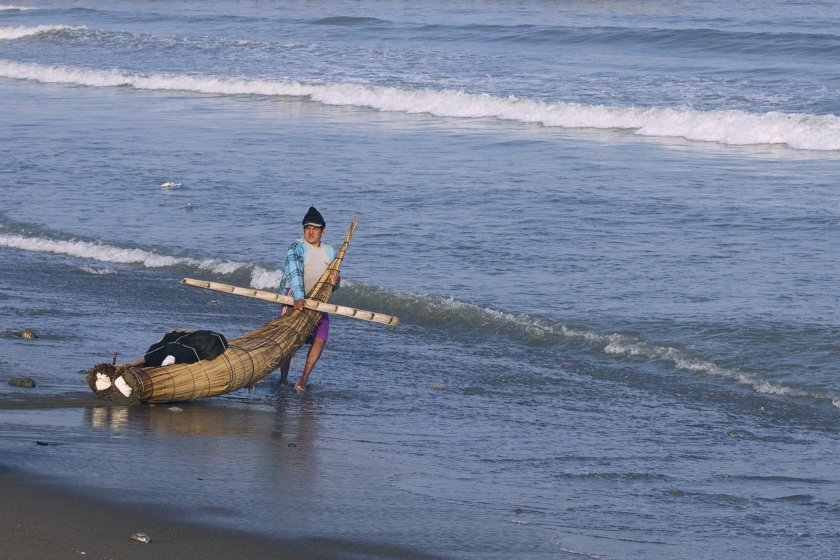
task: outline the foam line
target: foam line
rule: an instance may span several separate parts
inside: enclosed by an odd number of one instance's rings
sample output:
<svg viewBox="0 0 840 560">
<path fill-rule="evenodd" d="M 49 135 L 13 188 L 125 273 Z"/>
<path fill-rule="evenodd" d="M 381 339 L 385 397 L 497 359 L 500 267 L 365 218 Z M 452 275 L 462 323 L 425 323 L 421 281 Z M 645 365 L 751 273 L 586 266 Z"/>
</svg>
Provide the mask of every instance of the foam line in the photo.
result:
<svg viewBox="0 0 840 560">
<path fill-rule="evenodd" d="M 62 25 L 40 25 L 34 27 L 12 26 L 0 26 L 0 41 L 5 40 L 14 40 L 46 33 L 68 30 L 73 30 L 86 29 L 83 27 L 73 27 Z M 2 11 L 3 7 L 0 7 L 0 11 Z"/>
<path fill-rule="evenodd" d="M 251 266 L 245 263 L 224 261 L 213 259 L 197 259 L 162 255 L 142 249 L 123 248 L 102 243 L 74 240 L 60 240 L 37 237 L 0 234 L 0 247 L 5 247 L 22 250 L 66 255 L 105 263 L 126 264 L 138 264 L 150 268 L 157 268 L 184 265 L 221 274 L 229 274 Z"/>
<path fill-rule="evenodd" d="M 346 280 L 345 286 L 361 298 L 370 298 L 394 312 L 436 325 L 451 325 L 460 328 L 486 330 L 499 334 L 507 333 L 525 338 L 534 343 L 563 340 L 585 344 L 593 350 L 616 357 L 641 358 L 652 361 L 670 363 L 676 369 L 690 373 L 725 379 L 752 388 L 756 393 L 819 400 L 829 399 L 836 408 L 840 408 L 840 396 L 829 394 L 822 390 L 793 387 L 765 379 L 758 375 L 720 366 L 712 362 L 691 356 L 677 348 L 658 344 L 617 333 L 602 334 L 525 314 L 514 314 L 438 296 L 391 292 L 380 288 L 356 284 Z M 281 271 L 267 269 L 247 263 L 164 255 L 138 248 L 125 248 L 98 242 L 74 240 L 62 240 L 11 234 L 0 234 L 0 247 L 65 255 L 106 263 L 137 264 L 150 268 L 188 266 L 218 274 L 232 274 L 238 271 L 251 269 L 251 287 L 258 289 L 275 289 L 279 284 Z M 97 273 L 113 273 L 100 271 L 86 270 Z"/>
<path fill-rule="evenodd" d="M 369 298 L 378 302 L 380 306 L 402 316 L 437 325 L 444 324 L 463 329 L 489 330 L 499 334 L 507 333 L 525 338 L 531 343 L 544 344 L 556 341 L 564 341 L 589 350 L 621 358 L 639 358 L 653 362 L 663 362 L 680 371 L 695 375 L 721 378 L 749 388 L 760 394 L 809 399 L 820 401 L 830 400 L 835 408 L 840 408 L 840 396 L 830 394 L 821 389 L 800 388 L 767 379 L 758 374 L 720 366 L 714 362 L 693 356 L 677 348 L 617 333 L 603 334 L 582 328 L 570 326 L 532 315 L 503 312 L 449 298 L 428 295 L 394 294 L 379 289 L 351 284 L 351 288 L 361 296 L 370 291 Z M 372 305 L 365 300 L 364 305 Z"/>
<path fill-rule="evenodd" d="M 200 75 L 130 74 L 115 70 L 101 70 L 0 61 L 0 77 L 49 83 L 72 84 L 93 87 L 129 87 L 142 90 L 163 91 L 186 91 L 212 94 L 304 97 L 328 105 L 364 107 L 386 112 L 421 113 L 453 118 L 488 118 L 560 128 L 585 128 L 625 130 L 641 136 L 656 137 L 678 137 L 694 141 L 713 142 L 728 145 L 780 145 L 799 150 L 840 151 L 840 117 L 831 114 L 823 115 L 778 112 L 754 113 L 738 110 L 701 111 L 689 108 L 641 108 L 540 101 L 513 97 L 503 98 L 454 90 L 408 89 L 348 83 L 307 84 L 293 81 L 278 81 L 235 78 L 220 78 Z"/>
</svg>

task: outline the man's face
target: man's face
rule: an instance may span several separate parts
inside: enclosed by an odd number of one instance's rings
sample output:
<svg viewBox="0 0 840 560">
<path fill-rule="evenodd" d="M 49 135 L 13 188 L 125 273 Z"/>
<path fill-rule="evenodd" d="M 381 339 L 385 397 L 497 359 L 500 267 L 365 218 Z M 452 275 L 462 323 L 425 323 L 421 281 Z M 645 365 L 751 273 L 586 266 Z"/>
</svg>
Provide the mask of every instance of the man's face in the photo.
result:
<svg viewBox="0 0 840 560">
<path fill-rule="evenodd" d="M 316 246 L 320 245 L 321 237 L 323 233 L 323 229 L 316 226 L 308 225 L 303 227 L 304 233 L 304 240 L 308 243 Z"/>
</svg>

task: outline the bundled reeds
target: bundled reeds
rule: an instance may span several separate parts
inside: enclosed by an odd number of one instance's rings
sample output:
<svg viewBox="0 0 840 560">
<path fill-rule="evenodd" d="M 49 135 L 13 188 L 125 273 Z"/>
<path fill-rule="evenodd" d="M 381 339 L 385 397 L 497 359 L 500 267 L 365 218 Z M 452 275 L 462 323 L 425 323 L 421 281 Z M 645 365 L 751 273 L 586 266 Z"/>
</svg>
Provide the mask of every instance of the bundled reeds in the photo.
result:
<svg viewBox="0 0 840 560">
<path fill-rule="evenodd" d="M 299 311 L 291 310 L 257 329 L 229 342 L 227 350 L 216 358 L 188 364 L 174 364 L 162 367 L 147 367 L 142 359 L 120 365 L 98 364 L 87 372 L 86 379 L 91 389 L 101 398 L 124 403 L 186 401 L 227 393 L 256 383 L 292 356 L 311 334 L 321 317 L 321 312 L 307 308 Z M 358 222 L 352 220 L 336 257 L 307 295 L 308 299 L 326 302 L 332 292 L 331 275 L 338 272 Z"/>
</svg>

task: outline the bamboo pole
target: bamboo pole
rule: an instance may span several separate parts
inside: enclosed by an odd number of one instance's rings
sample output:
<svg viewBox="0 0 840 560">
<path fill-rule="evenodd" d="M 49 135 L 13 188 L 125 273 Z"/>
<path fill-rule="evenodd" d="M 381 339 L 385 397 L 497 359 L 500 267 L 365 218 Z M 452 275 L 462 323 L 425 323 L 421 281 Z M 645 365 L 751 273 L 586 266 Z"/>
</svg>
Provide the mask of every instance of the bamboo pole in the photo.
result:
<svg viewBox="0 0 840 560">
<path fill-rule="evenodd" d="M 295 304 L 293 297 L 273 292 L 239 287 L 217 282 L 183 278 L 181 284 L 247 297 L 278 303 L 291 306 Z M 391 326 L 399 325 L 399 318 L 385 314 L 332 304 L 311 299 L 306 299 L 304 304 L 306 308 L 322 312 L 344 316 L 381 324 Z"/>
</svg>

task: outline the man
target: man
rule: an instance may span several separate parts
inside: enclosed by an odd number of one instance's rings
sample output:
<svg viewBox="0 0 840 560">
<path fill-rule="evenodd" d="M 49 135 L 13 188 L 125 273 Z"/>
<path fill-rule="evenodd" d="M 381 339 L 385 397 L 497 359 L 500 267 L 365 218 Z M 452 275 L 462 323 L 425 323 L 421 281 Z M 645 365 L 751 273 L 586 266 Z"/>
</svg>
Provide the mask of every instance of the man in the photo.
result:
<svg viewBox="0 0 840 560">
<path fill-rule="evenodd" d="M 295 241 L 288 248 L 284 262 L 284 270 L 280 282 L 280 290 L 287 294 L 291 294 L 294 299 L 294 309 L 298 311 L 304 309 L 305 296 L 317 282 L 336 255 L 336 251 L 329 245 L 321 241 L 325 228 L 325 221 L 316 208 L 310 207 L 303 219 L 303 239 Z M 307 342 L 311 345 L 307 357 L 302 375 L 295 385 L 296 391 L 303 391 L 309 375 L 319 359 L 328 338 L 329 328 L 329 316 L 325 312 Z M 287 381 L 291 358 L 281 364 L 281 372 L 280 383 L 284 385 Z M 331 276 L 330 280 L 334 290 L 339 288 L 340 277 L 337 272 Z"/>
</svg>

